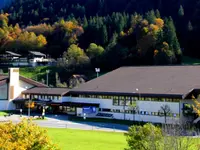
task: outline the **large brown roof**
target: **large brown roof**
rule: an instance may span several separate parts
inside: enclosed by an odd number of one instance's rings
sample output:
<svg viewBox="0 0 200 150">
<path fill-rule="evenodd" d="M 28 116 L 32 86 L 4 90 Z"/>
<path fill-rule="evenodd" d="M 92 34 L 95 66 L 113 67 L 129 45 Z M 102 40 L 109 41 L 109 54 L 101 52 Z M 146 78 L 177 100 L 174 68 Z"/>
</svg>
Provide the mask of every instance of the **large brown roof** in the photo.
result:
<svg viewBox="0 0 200 150">
<path fill-rule="evenodd" d="M 8 77 L 4 75 L 0 74 L 0 82 L 2 80 L 6 80 Z"/>
<path fill-rule="evenodd" d="M 97 78 L 80 85 L 79 87 L 72 89 L 72 93 L 85 92 L 98 92 L 103 93 L 107 92 L 114 93 L 129 93 L 148 94 L 152 94 L 175 95 L 184 95 L 188 93 L 193 89 L 200 89 L 200 66 L 155 66 L 151 67 L 122 67 L 115 70 Z"/>
<path fill-rule="evenodd" d="M 35 86 L 38 87 L 49 87 L 47 85 L 33 80 L 22 76 L 20 76 L 19 79 L 25 82 Z"/>
<path fill-rule="evenodd" d="M 25 91 L 21 92 L 24 94 L 31 94 L 46 95 L 63 95 L 65 94 L 70 90 L 66 88 L 49 88 L 35 87 L 36 88 L 29 89 Z"/>
</svg>

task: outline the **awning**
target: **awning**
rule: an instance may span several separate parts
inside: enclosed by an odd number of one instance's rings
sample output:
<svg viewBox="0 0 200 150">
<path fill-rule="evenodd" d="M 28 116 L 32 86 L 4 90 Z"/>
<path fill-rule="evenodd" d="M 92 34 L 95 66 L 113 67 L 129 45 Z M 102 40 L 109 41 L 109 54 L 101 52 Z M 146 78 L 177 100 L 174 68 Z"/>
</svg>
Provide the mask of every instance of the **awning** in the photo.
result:
<svg viewBox="0 0 200 150">
<path fill-rule="evenodd" d="M 99 107 L 100 104 L 96 103 L 86 103 L 72 102 L 63 102 L 63 104 L 62 102 L 63 106 L 67 106 L 78 107 L 85 107 L 92 106 Z"/>
<path fill-rule="evenodd" d="M 52 102 L 51 100 L 47 101 L 40 100 L 38 99 L 34 99 L 36 100 L 31 100 L 31 101 L 36 103 L 37 106 L 37 104 L 40 105 L 55 106 L 64 106 L 79 107 L 87 107 L 92 106 L 99 107 L 100 104 L 96 103 L 89 103 L 73 102 Z M 17 104 L 18 103 L 24 103 L 30 101 L 27 99 L 17 99 L 13 100 L 13 103 Z"/>
<path fill-rule="evenodd" d="M 50 99 L 49 101 L 45 101 L 37 99 L 29 100 L 32 102 L 36 102 L 34 103 L 44 105 L 51 103 Z M 30 99 L 16 99 L 12 101 L 14 102 L 13 103 L 17 104 L 18 103 L 24 103 L 30 101 L 28 100 Z"/>
</svg>

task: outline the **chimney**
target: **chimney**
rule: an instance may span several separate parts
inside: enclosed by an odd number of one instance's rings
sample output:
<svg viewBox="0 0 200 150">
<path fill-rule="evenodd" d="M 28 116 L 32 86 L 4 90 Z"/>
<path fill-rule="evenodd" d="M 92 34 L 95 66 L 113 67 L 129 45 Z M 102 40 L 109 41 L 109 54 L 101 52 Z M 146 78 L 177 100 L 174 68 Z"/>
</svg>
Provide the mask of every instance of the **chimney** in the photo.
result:
<svg viewBox="0 0 200 150">
<path fill-rule="evenodd" d="M 13 100 L 14 99 L 20 95 L 19 84 L 19 68 L 9 68 L 9 100 Z"/>
</svg>

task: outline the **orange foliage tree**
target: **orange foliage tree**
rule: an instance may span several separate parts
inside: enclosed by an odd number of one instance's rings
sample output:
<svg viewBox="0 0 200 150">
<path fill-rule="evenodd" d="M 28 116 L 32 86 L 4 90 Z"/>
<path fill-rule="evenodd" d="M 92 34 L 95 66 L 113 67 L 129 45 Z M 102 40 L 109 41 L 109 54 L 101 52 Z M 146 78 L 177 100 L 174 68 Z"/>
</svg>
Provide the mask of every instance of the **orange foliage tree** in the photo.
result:
<svg viewBox="0 0 200 150">
<path fill-rule="evenodd" d="M 48 150 L 55 150 L 59 149 L 56 145 L 51 142 L 50 139 L 47 134 L 46 130 L 43 129 L 39 127 L 30 121 L 29 122 L 26 120 L 24 120 L 17 124 L 13 124 L 12 122 L 5 123 L 1 123 L 0 126 L 0 149 L 7 150 L 28 150 L 26 149 L 33 150 L 39 150 L 43 149 Z"/>
</svg>

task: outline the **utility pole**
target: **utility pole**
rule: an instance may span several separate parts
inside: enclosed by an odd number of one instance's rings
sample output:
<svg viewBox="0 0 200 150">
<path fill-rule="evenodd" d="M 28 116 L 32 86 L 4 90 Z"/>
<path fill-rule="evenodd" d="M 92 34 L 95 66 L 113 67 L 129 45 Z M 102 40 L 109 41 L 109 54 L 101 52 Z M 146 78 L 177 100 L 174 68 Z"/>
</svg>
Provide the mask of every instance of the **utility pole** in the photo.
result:
<svg viewBox="0 0 200 150">
<path fill-rule="evenodd" d="M 46 82 L 47 86 L 49 86 L 49 82 L 48 79 L 49 81 L 48 76 L 50 71 L 48 70 L 46 70 Z"/>
</svg>

